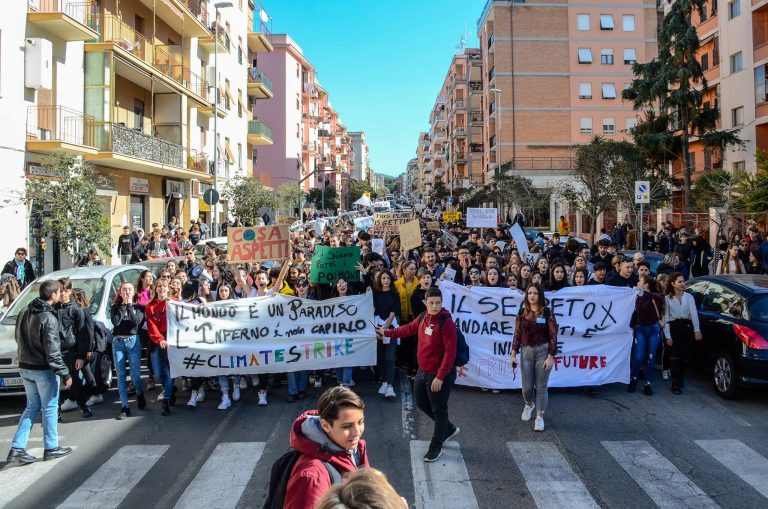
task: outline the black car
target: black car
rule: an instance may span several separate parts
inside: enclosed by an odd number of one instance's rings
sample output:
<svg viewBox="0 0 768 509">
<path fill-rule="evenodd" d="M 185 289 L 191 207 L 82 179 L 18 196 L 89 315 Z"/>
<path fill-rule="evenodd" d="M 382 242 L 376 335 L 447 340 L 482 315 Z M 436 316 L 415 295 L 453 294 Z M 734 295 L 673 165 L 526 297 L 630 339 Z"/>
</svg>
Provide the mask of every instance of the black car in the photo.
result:
<svg viewBox="0 0 768 509">
<path fill-rule="evenodd" d="M 697 306 L 703 340 L 696 345 L 695 357 L 702 361 L 711 375 L 716 392 L 722 397 L 728 399 L 736 398 L 746 385 L 768 385 L 768 276 L 752 275 L 721 275 L 717 276 L 704 276 L 687 282 L 687 291 L 693 295 Z"/>
</svg>

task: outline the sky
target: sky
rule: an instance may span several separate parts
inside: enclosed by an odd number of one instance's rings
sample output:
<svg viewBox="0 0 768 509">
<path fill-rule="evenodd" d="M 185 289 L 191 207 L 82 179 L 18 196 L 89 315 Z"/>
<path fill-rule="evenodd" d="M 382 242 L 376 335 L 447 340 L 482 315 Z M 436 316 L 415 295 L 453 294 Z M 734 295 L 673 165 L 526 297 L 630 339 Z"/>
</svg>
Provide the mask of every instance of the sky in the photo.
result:
<svg viewBox="0 0 768 509">
<path fill-rule="evenodd" d="M 396 176 L 404 172 L 408 161 L 415 156 L 419 132 L 429 130 L 429 114 L 464 32 L 468 32 L 468 47 L 477 47 L 476 24 L 486 0 L 390 0 L 386 2 L 369 0 L 261 0 L 272 20 L 272 33 L 288 33 L 299 45 L 316 70 L 318 80 L 328 92 L 332 105 L 349 131 L 365 131 L 369 149 L 370 165 L 375 172 Z"/>
</svg>

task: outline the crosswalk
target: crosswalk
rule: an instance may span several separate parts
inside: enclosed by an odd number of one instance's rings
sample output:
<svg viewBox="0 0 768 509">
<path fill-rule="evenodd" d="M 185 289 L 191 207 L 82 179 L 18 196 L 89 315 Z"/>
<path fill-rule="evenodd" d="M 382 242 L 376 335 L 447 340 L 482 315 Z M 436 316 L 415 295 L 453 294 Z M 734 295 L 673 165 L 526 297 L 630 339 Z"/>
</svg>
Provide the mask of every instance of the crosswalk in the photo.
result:
<svg viewBox="0 0 768 509">
<path fill-rule="evenodd" d="M 645 440 L 598 442 L 606 458 L 616 464 L 611 482 L 632 483 L 648 497 L 642 502 L 635 500 L 632 506 L 677 509 L 719 507 L 717 490 L 698 480 L 692 479 L 693 471 L 680 465 L 688 464 L 666 449 L 661 450 Z M 545 440 L 507 442 L 503 454 L 508 454 L 522 479 L 534 505 L 540 509 L 561 508 L 590 509 L 608 505 L 602 498 L 601 487 L 590 482 L 589 466 L 581 463 L 578 456 L 559 443 L 549 441 Z M 190 482 L 174 499 L 175 509 L 232 509 L 242 505 L 241 499 L 249 485 L 264 489 L 267 479 L 256 479 L 254 474 L 260 462 L 272 463 L 280 451 L 265 454 L 267 442 L 224 442 L 217 444 Z M 175 447 L 167 445 L 126 445 L 118 449 L 103 464 L 91 466 L 94 470 L 81 485 L 73 488 L 58 508 L 111 509 L 118 508 L 138 485 L 155 481 L 147 474 L 154 468 L 162 468 Z M 473 482 L 481 467 L 465 461 L 459 441 L 446 442 L 442 456 L 437 462 L 426 464 L 421 460 L 429 445 L 426 441 L 410 440 L 410 456 L 413 490 L 412 508 L 421 509 L 455 508 L 474 509 L 481 507 Z M 705 455 L 708 469 L 719 470 L 718 475 L 736 476 L 745 484 L 744 490 L 754 489 L 753 497 L 763 501 L 762 507 L 768 506 L 768 459 L 739 440 L 731 439 L 691 440 L 692 453 Z M 54 469 L 69 469 L 76 452 L 60 460 L 0 471 L 0 507 L 16 508 L 14 501 L 27 490 L 40 486 Z M 486 464 L 482 468 L 494 468 Z"/>
</svg>

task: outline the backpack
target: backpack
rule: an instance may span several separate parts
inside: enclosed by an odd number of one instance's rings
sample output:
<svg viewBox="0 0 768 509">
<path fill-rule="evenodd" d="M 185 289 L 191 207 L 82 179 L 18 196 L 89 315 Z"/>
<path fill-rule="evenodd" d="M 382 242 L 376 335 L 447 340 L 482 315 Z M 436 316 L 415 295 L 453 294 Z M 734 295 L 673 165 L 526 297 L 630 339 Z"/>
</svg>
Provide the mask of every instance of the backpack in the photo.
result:
<svg viewBox="0 0 768 509">
<path fill-rule="evenodd" d="M 270 474 L 268 494 L 263 509 L 281 509 L 284 507 L 287 490 L 287 486 L 295 466 L 302 453 L 292 449 L 290 449 L 273 463 Z M 328 462 L 322 461 L 329 474 L 332 484 L 342 484 L 342 479 L 340 472 L 332 465 Z"/>
<path fill-rule="evenodd" d="M 464 335 L 460 328 L 456 326 L 457 346 L 456 356 L 454 366 L 459 367 L 466 365 L 470 359 L 470 355 L 469 348 Z M 444 315 L 439 318 L 438 324 L 440 328 L 448 318 L 448 316 Z M 426 314 L 426 311 L 423 311 L 418 318 L 420 325 Z"/>
</svg>

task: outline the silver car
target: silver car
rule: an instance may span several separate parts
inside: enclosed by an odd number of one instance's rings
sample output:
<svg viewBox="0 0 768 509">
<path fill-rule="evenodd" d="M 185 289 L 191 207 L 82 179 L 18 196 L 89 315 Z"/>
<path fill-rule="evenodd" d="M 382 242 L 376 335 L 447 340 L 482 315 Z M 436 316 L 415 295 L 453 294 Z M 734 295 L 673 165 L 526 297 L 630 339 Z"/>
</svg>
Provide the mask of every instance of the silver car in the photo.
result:
<svg viewBox="0 0 768 509">
<path fill-rule="evenodd" d="M 109 309 L 114 300 L 120 285 L 125 282 L 137 283 L 141 272 L 148 267 L 138 264 L 121 266 L 102 266 L 75 268 L 58 271 L 42 276 L 25 288 L 0 319 L 0 396 L 15 396 L 24 395 L 23 381 L 19 373 L 15 335 L 16 318 L 39 294 L 39 289 L 42 281 L 70 278 L 74 288 L 84 289 L 89 300 L 89 309 L 94 321 L 94 326 L 100 327 L 106 334 L 108 345 L 106 352 L 95 352 L 92 361 L 92 368 L 98 384 L 109 387 L 112 381 L 111 331 L 112 325 L 109 315 Z"/>
</svg>

